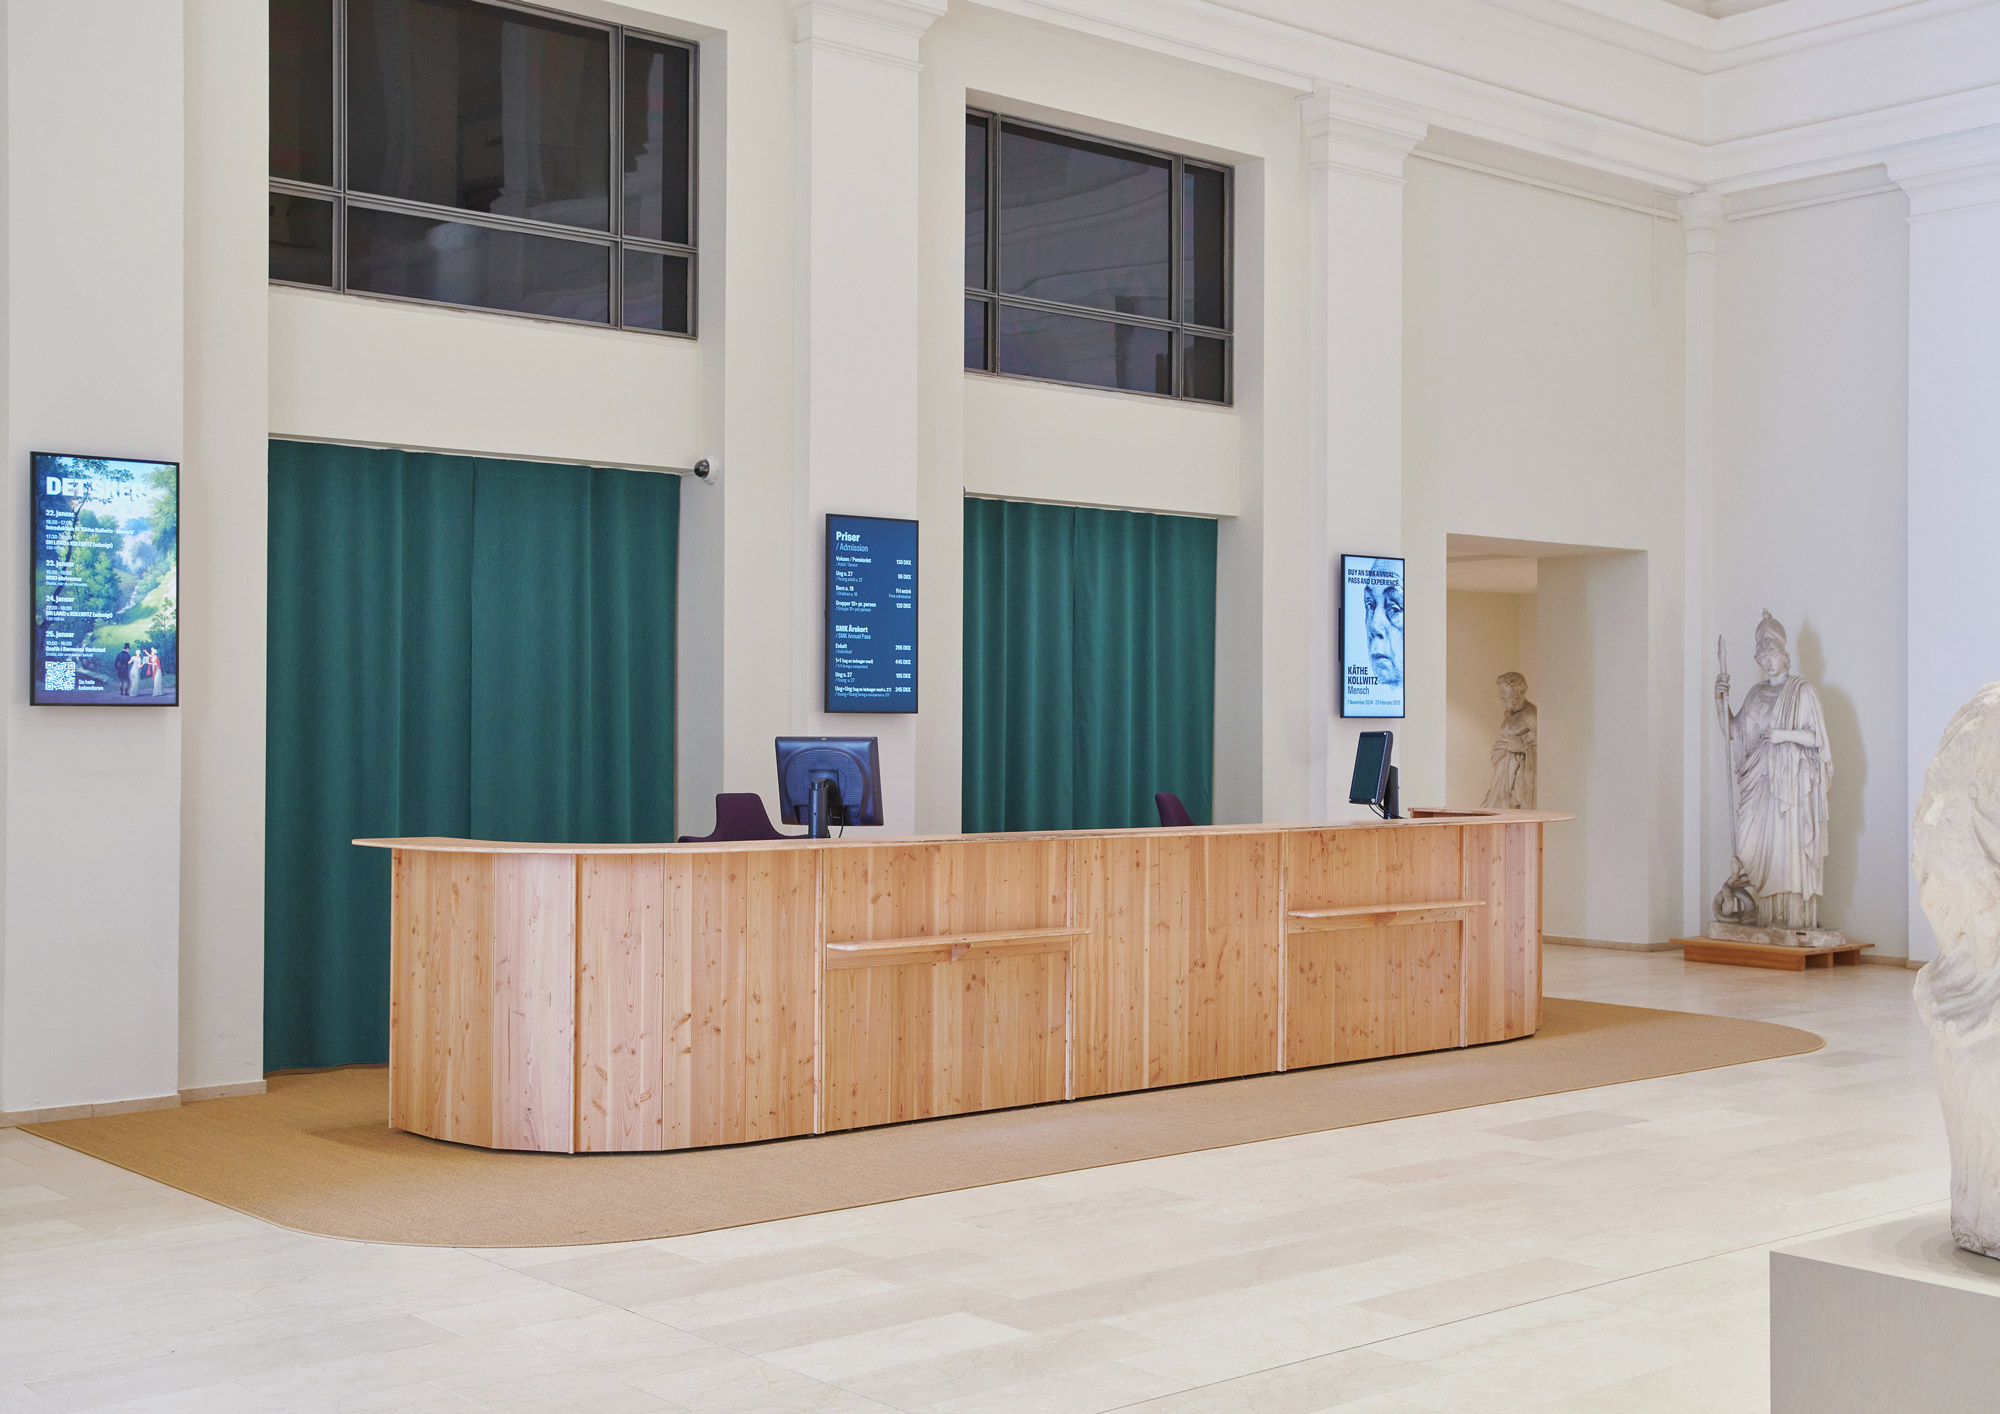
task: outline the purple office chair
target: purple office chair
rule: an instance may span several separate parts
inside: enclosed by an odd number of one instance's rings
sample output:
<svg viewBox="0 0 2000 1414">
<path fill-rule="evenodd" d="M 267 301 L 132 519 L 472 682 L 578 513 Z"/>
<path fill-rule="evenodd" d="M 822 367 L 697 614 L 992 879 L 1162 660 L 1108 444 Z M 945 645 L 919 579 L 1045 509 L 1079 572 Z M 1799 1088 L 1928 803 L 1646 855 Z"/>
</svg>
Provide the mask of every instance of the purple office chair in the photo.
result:
<svg viewBox="0 0 2000 1414">
<path fill-rule="evenodd" d="M 1156 793 L 1155 800 L 1161 826 L 1165 828 L 1192 827 L 1194 823 L 1189 813 L 1176 794 L 1167 792 Z"/>
<path fill-rule="evenodd" d="M 772 827 L 760 797 L 754 793 L 718 793 L 716 797 L 716 825 L 711 834 L 704 836 L 680 836 L 680 842 L 714 842 L 780 839 L 789 837 Z"/>
</svg>

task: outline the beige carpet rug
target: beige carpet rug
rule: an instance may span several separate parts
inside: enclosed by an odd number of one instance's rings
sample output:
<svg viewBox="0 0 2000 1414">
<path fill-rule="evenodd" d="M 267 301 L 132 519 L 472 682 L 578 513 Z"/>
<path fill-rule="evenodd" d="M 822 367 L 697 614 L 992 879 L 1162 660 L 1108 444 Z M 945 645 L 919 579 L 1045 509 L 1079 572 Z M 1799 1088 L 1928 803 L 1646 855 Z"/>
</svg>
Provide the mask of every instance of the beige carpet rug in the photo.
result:
<svg viewBox="0 0 2000 1414">
<path fill-rule="evenodd" d="M 1765 1022 L 1548 998 L 1542 1030 L 1533 1038 L 1480 1047 L 752 1145 L 664 1154 L 568 1156 L 488 1152 L 388 1130 L 386 1070 L 369 1068 L 272 1077 L 268 1094 L 195 1103 L 178 1109 L 29 1125 L 28 1132 L 276 1224 L 334 1237 L 409 1244 L 500 1247 L 584 1244 L 671 1236 L 999 1182 L 1803 1053 L 1824 1045 L 1810 1032 Z"/>
</svg>

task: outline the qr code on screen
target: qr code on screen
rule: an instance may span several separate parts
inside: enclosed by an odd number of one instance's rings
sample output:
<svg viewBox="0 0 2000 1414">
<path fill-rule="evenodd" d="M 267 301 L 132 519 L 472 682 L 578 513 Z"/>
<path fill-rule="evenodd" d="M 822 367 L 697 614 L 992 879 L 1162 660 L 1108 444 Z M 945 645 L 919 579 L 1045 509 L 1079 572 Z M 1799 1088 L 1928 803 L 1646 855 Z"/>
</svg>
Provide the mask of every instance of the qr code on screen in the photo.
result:
<svg viewBox="0 0 2000 1414">
<path fill-rule="evenodd" d="M 44 689 L 50 691 L 72 691 L 76 689 L 77 666 L 74 661 L 46 663 Z"/>
</svg>

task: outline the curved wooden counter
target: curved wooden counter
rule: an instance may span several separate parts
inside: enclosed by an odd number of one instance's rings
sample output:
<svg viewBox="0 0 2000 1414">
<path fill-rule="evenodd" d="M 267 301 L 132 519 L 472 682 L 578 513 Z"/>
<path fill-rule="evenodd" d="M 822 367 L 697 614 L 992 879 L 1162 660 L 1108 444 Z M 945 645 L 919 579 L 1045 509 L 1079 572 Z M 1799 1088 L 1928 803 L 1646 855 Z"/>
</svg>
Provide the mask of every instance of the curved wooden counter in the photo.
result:
<svg viewBox="0 0 2000 1414">
<path fill-rule="evenodd" d="M 393 850 L 391 1127 L 471 1145 L 560 1152 L 658 1150 L 741 1142 L 1518 1038 L 1540 1024 L 1541 828 L 1568 815 L 1429 811 L 1406 821 L 708 844 L 575 846 L 438 839 L 356 840 Z"/>
</svg>

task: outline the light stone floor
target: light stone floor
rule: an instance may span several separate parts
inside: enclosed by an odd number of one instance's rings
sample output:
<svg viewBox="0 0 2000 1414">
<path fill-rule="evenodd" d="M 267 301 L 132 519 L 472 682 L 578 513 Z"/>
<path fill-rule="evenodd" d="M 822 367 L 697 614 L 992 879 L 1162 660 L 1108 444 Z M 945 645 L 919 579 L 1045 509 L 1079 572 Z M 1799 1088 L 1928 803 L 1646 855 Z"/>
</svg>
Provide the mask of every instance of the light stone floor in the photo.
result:
<svg viewBox="0 0 2000 1414">
<path fill-rule="evenodd" d="M 1946 1150 L 1909 972 L 1875 966 L 1793 975 L 1685 964 L 1678 956 L 1548 948 L 1549 993 L 1794 1022 L 1828 1037 L 1817 1054 L 1291 1138 L 664 1241 L 580 1249 L 462 1250 L 380 1246 L 310 1237 L 266 1225 L 14 1130 L 0 1131 L 0 1414 L 31 1410 L 348 1411 L 586 1410 L 625 1411 L 1224 1411 L 1410 1414 L 1414 1411 L 1728 1411 L 1766 1408 L 1766 1250 L 1802 1237 L 1939 1205 L 1947 1196 Z"/>
</svg>

